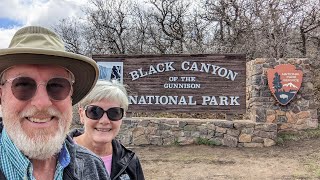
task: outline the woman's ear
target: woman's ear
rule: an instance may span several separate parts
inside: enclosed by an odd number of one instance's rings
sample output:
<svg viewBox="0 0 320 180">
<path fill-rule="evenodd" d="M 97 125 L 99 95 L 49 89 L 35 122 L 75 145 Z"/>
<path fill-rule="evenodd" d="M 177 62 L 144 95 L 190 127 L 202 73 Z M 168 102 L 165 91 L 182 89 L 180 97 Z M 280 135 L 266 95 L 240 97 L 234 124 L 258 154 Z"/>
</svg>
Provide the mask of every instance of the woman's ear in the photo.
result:
<svg viewBox="0 0 320 180">
<path fill-rule="evenodd" d="M 84 119 L 85 117 L 84 116 L 85 112 L 83 108 L 81 107 L 79 107 L 78 109 L 78 113 L 80 118 L 81 125 L 82 123 L 83 125 L 85 120 Z"/>
</svg>

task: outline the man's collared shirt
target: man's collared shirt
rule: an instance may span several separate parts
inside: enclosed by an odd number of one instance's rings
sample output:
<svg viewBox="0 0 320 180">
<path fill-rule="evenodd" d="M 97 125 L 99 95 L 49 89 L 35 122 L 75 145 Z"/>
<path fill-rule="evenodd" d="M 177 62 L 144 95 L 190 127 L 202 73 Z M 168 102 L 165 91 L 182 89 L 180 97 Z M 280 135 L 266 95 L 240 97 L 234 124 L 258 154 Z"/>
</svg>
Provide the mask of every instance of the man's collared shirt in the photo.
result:
<svg viewBox="0 0 320 180">
<path fill-rule="evenodd" d="M 21 151 L 16 147 L 8 136 L 6 132 L 5 127 L 0 135 L 0 168 L 2 172 L 3 172 L 7 179 L 35 180 L 33 176 L 33 167 L 29 159 L 21 153 Z M 55 173 L 54 180 L 62 180 L 63 176 L 63 172 L 64 168 L 68 166 L 70 162 L 70 155 L 66 147 L 65 142 L 59 154 Z"/>
</svg>

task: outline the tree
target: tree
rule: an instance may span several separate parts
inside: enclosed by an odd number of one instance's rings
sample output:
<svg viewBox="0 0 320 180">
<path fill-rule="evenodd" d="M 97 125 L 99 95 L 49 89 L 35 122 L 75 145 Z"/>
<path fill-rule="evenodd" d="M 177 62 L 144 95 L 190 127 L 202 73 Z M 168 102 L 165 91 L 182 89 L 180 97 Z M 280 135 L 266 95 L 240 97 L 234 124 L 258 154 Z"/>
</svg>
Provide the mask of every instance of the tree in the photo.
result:
<svg viewBox="0 0 320 180">
<path fill-rule="evenodd" d="M 274 77 L 273 80 L 273 87 L 275 90 L 277 94 L 282 87 L 283 86 L 281 82 L 280 75 L 276 72 Z"/>
<path fill-rule="evenodd" d="M 315 0 L 187 0 L 148 0 L 144 1 L 124 0 L 115 0 L 111 1 L 101 0 L 89 0 L 90 4 L 84 7 L 85 16 L 75 19 L 62 20 L 55 28 L 66 42 L 68 51 L 90 55 L 91 54 L 163 54 L 196 53 L 242 53 L 247 55 L 248 60 L 260 57 L 280 58 L 289 57 L 309 57 L 320 53 L 320 2 Z"/>
</svg>

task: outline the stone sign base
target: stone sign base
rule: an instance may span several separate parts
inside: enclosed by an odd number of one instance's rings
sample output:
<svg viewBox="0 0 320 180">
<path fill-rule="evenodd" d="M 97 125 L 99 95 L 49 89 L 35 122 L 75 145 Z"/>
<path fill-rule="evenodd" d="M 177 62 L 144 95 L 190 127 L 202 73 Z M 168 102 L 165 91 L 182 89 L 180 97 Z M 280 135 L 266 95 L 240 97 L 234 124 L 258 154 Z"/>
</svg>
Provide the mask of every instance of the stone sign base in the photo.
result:
<svg viewBox="0 0 320 180">
<path fill-rule="evenodd" d="M 211 144 L 221 145 L 231 147 L 265 147 L 275 145 L 277 134 L 277 125 L 269 123 L 257 123 L 250 120 L 237 120 L 233 121 L 223 120 L 201 119 L 161 118 L 135 117 L 130 118 L 124 118 L 122 126 L 117 138 L 125 145 L 183 145 L 194 144 L 198 141 L 207 142 Z"/>
<path fill-rule="evenodd" d="M 247 103 L 246 101 L 248 119 L 254 122 L 267 123 L 272 123 L 277 124 L 278 131 L 297 131 L 309 129 L 314 129 L 318 127 L 318 108 L 319 106 L 315 94 L 317 90 L 316 85 L 316 70 L 311 66 L 312 62 L 309 58 L 291 58 L 285 59 L 265 58 L 259 58 L 254 60 L 247 62 L 247 70 L 246 93 Z M 272 94 L 268 84 L 273 82 L 268 82 L 267 71 L 281 64 L 292 64 L 297 70 L 301 70 L 303 73 L 301 87 L 297 93 L 287 105 L 280 104 Z"/>
</svg>

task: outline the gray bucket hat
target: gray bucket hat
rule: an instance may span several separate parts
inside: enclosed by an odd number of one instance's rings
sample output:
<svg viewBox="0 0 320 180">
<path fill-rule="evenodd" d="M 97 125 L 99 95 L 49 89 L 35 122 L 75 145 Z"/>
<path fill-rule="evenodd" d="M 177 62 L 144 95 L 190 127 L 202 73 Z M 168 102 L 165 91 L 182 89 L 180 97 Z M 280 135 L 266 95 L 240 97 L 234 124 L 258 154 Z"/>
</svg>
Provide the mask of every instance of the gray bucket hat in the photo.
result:
<svg viewBox="0 0 320 180">
<path fill-rule="evenodd" d="M 14 65 L 29 64 L 58 65 L 63 67 L 72 72 L 75 78 L 75 83 L 73 84 L 72 105 L 78 103 L 81 99 L 87 95 L 94 86 L 98 78 L 99 72 L 98 67 L 95 61 L 88 57 L 74 53 L 66 52 L 63 42 L 55 33 L 45 28 L 36 26 L 29 26 L 21 29 L 16 32 L 11 41 L 9 48 L 4 49 L 0 49 L 0 75 L 7 69 Z"/>
</svg>

